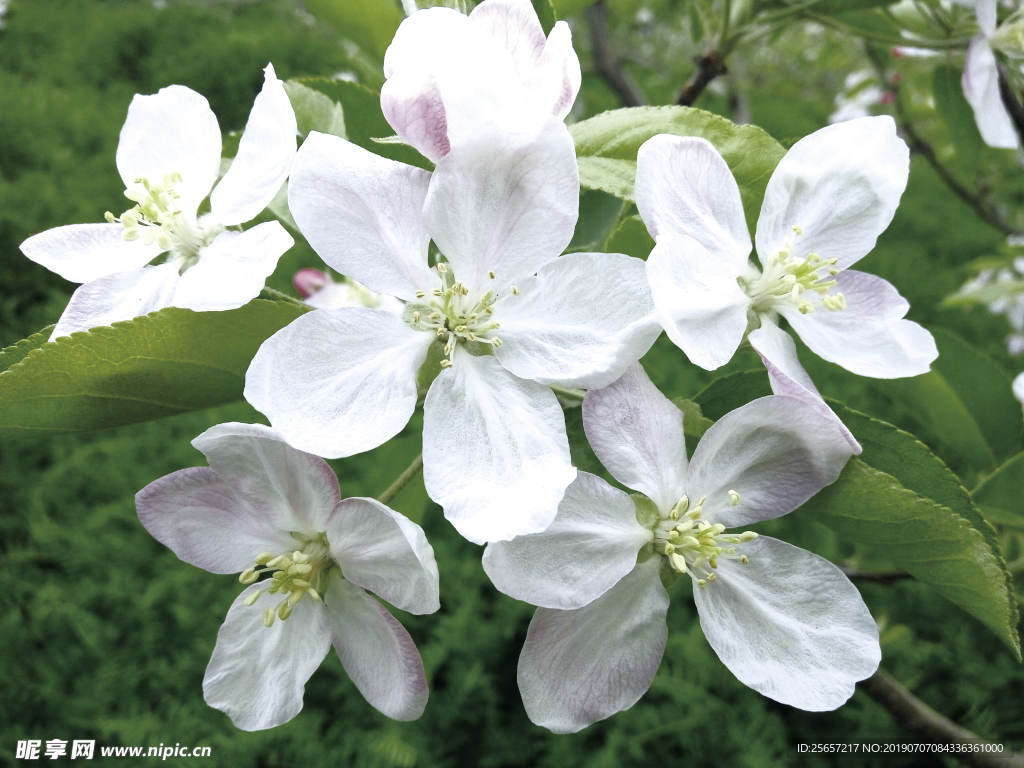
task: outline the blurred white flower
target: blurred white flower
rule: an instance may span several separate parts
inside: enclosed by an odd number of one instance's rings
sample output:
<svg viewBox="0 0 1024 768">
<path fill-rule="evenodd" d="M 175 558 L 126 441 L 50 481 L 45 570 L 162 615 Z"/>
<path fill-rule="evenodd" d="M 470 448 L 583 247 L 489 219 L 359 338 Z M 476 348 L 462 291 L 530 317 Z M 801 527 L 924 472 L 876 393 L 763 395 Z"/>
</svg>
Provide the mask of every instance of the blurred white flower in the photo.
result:
<svg viewBox="0 0 1024 768">
<path fill-rule="evenodd" d="M 871 115 L 871 107 L 882 103 L 887 93 L 877 84 L 875 74 L 868 70 L 864 70 L 850 73 L 845 80 L 843 91 L 835 97 L 834 102 L 836 109 L 827 119 L 830 124 L 843 122 Z"/>
<path fill-rule="evenodd" d="M 973 38 L 966 54 L 962 85 L 965 97 L 972 107 L 981 136 L 990 147 L 1013 149 L 1019 147 L 1019 138 L 1012 121 L 1004 105 L 1000 94 L 998 65 L 993 48 L 998 44 L 1006 45 L 1007 32 L 1003 32 L 1001 38 L 997 38 L 997 0 L 976 0 L 974 4 L 977 21 L 982 32 Z"/>
<path fill-rule="evenodd" d="M 365 308 L 320 309 L 300 318 L 264 342 L 247 372 L 245 396 L 294 446 L 328 457 L 343 457 L 374 448 L 402 431 L 415 409 L 421 387 L 418 377 L 431 349 L 438 372 L 425 396 L 423 437 L 424 477 L 427 491 L 462 535 L 479 544 L 539 531 L 550 525 L 566 487 L 574 478 L 561 408 L 548 384 L 581 387 L 605 386 L 648 350 L 659 334 L 642 261 L 618 254 L 578 253 L 558 257 L 572 238 L 578 207 L 578 173 L 572 141 L 563 124 L 552 119 L 538 136 L 487 130 L 452 148 L 431 173 L 382 158 L 336 137 L 312 133 L 298 153 L 290 184 L 289 206 L 304 236 L 329 266 L 369 287 L 407 302 L 403 316 Z M 447 259 L 431 268 L 427 259 L 431 238 Z"/>
<path fill-rule="evenodd" d="M 1013 330 L 1004 340 L 1011 355 L 1019 355 L 1024 353 L 1024 257 L 1016 257 L 1008 267 L 983 269 L 976 277 L 969 280 L 954 294 L 947 300 L 954 304 L 984 304 L 992 314 L 1003 315 Z M 1019 244 L 1014 242 L 1014 238 L 1010 238 L 1010 245 Z"/>
<path fill-rule="evenodd" d="M 419 526 L 372 498 L 341 499 L 337 477 L 323 459 L 293 449 L 266 426 L 231 423 L 212 427 L 192 442 L 206 456 L 210 466 L 180 470 L 153 482 L 135 496 L 139 518 L 148 531 L 184 561 L 214 573 L 240 573 L 240 581 L 248 586 L 233 603 L 220 632 L 203 684 L 206 703 L 227 713 L 238 728 L 257 731 L 285 723 L 301 711 L 304 685 L 333 645 L 347 673 L 370 704 L 394 720 L 414 720 L 421 715 L 429 695 L 421 658 L 407 631 L 366 589 L 399 608 L 420 615 L 438 610 L 438 573 L 432 550 Z"/>
<path fill-rule="evenodd" d="M 172 306 L 202 311 L 234 309 L 257 297 L 281 255 L 295 242 L 278 222 L 264 223 L 242 232 L 239 225 L 254 218 L 271 202 L 289 173 L 296 147 L 296 119 L 281 82 L 268 64 L 264 85 L 254 104 L 234 162 L 214 190 L 221 163 L 221 135 L 217 120 L 204 97 L 183 86 L 170 86 L 151 96 L 135 95 L 120 137 L 115 163 L 127 188 L 125 195 L 137 205 L 117 217 L 107 212 L 108 224 L 79 224 L 55 228 L 31 237 L 20 246 L 26 256 L 71 281 L 81 283 L 50 337 L 56 338 Z M 200 216 L 197 209 L 209 195 L 211 212 Z M 168 254 L 162 264 L 149 265 L 161 253 Z"/>
<path fill-rule="evenodd" d="M 764 397 L 726 415 L 707 431 L 688 462 L 681 412 L 654 387 L 638 363 L 609 388 L 588 391 L 582 408 L 586 434 L 599 460 L 620 483 L 648 497 L 638 501 L 584 471 L 567 490 L 554 522 L 545 532 L 488 545 L 482 565 L 499 590 L 539 607 L 531 623 L 518 667 L 518 682 L 530 720 L 557 733 L 574 732 L 633 705 L 649 687 L 660 664 L 668 635 L 665 617 L 670 603 L 663 581 L 689 574 L 703 632 L 722 661 L 741 682 L 777 701 L 811 711 L 834 710 L 853 694 L 855 683 L 873 673 L 881 659 L 877 627 L 858 592 L 837 567 L 815 555 L 772 538 L 730 529 L 785 515 L 835 480 L 852 453 L 849 444 L 833 422 L 797 399 L 781 396 Z"/>
</svg>

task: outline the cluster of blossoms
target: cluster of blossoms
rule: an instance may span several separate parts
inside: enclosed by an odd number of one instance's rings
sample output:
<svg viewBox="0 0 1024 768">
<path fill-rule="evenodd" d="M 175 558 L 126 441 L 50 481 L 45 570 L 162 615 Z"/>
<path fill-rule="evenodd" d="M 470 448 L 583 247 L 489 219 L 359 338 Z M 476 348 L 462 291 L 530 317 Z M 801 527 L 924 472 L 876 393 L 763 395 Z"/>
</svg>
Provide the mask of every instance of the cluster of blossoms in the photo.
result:
<svg viewBox="0 0 1024 768">
<path fill-rule="evenodd" d="M 193 440 L 210 464 L 164 476 L 136 495 L 142 525 L 183 560 L 216 573 L 239 573 L 244 589 L 228 612 L 204 681 L 205 699 L 247 730 L 285 723 L 301 709 L 304 684 L 333 645 L 352 680 L 372 705 L 396 720 L 418 718 L 428 698 L 424 667 L 408 633 L 368 592 L 419 615 L 439 609 L 437 565 L 420 527 L 376 500 L 340 497 L 337 478 L 324 460 L 369 451 L 398 434 L 422 401 L 424 478 L 427 492 L 462 536 L 486 547 L 483 566 L 498 589 L 538 606 L 520 661 L 519 684 L 530 719 L 557 732 L 575 731 L 632 705 L 650 685 L 667 642 L 668 585 L 689 575 L 706 636 L 722 660 L 746 684 L 775 700 L 813 711 L 839 707 L 879 663 L 878 631 L 857 590 L 829 562 L 782 542 L 736 529 L 788 513 L 833 481 L 860 446 L 818 395 L 780 321 L 784 318 L 814 352 L 859 374 L 884 378 L 924 373 L 937 353 L 930 334 L 904 318 L 908 305 L 888 282 L 850 268 L 889 224 L 907 181 L 908 155 L 889 118 L 866 118 L 826 128 L 795 144 L 770 179 L 754 240 L 761 266 L 754 264 L 738 188 L 722 156 L 704 139 L 656 136 L 640 148 L 636 185 L 638 207 L 657 245 L 647 261 L 612 253 L 564 253 L 576 226 L 580 185 L 573 142 L 563 122 L 580 87 L 580 68 L 564 21 L 545 37 L 529 0 L 485 0 L 467 16 L 443 7 L 415 12 L 401 26 L 386 56 L 382 109 L 400 138 L 435 163 L 433 172 L 390 161 L 335 136 L 312 132 L 295 153 L 296 117 L 271 66 L 232 166 L 216 186 L 220 147 L 217 124 L 203 98 L 178 85 L 133 101 L 116 159 L 135 207 L 103 224 L 64 227 L 37 235 L 22 246 L 29 258 L 81 282 L 54 338 L 172 305 L 197 310 L 228 310 L 254 298 L 291 239 L 276 222 L 239 230 L 272 200 L 287 176 L 289 209 L 304 237 L 344 283 L 313 269 L 296 275 L 296 289 L 316 308 L 266 340 L 246 372 L 245 397 L 272 425 L 222 424 Z M 725 364 L 745 340 L 763 357 L 775 393 L 728 414 L 709 430 L 688 460 L 681 412 L 656 390 L 638 363 L 663 329 L 693 362 L 711 370 Z M 587 437 L 608 471 L 634 496 L 572 466 L 562 407 L 551 387 L 587 390 L 582 406 Z"/>
</svg>

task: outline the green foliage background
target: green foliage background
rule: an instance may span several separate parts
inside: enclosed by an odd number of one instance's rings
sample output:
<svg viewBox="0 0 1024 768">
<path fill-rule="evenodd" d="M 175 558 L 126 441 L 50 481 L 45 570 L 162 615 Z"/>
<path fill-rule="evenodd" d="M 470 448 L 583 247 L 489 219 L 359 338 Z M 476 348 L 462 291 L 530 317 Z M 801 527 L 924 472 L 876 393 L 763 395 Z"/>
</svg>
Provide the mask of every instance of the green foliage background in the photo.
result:
<svg viewBox="0 0 1024 768">
<path fill-rule="evenodd" d="M 744 687 L 723 667 L 704 639 L 684 582 L 673 587 L 669 647 L 651 691 L 632 709 L 572 736 L 556 737 L 528 722 L 515 685 L 515 665 L 532 609 L 494 591 L 479 565 L 480 550 L 457 536 L 416 480 L 392 505 L 424 526 L 440 566 L 442 607 L 437 615 L 417 617 L 396 612 L 418 643 L 431 685 L 431 700 L 421 721 L 395 724 L 365 704 L 332 653 L 307 686 L 304 711 L 289 724 L 264 733 L 242 733 L 202 701 L 201 678 L 227 607 L 240 588 L 235 580 L 189 567 L 149 537 L 136 520 L 133 496 L 161 475 L 203 462 L 188 441 L 214 423 L 263 420 L 244 403 L 89 435 L 4 441 L 0 446 L 0 763 L 13 763 L 18 739 L 95 739 L 99 745 L 201 745 L 213 747 L 205 766 L 643 766 L 657 764 L 780 766 L 793 764 L 798 741 L 913 740 L 862 692 L 835 713 L 806 713 L 776 704 Z M 17 244 L 33 233 L 62 224 L 100 220 L 103 212 L 125 207 L 112 156 L 131 95 L 181 82 L 208 96 L 225 132 L 242 128 L 268 60 L 282 77 L 350 73 L 369 87 L 380 87 L 364 55 L 287 2 L 176 4 L 107 0 L 13 0 L 0 41 L 0 344 L 7 346 L 57 319 L 74 286 L 23 258 Z M 1024 671 L 994 634 L 929 588 L 912 580 L 889 585 L 858 584 L 882 630 L 883 664 L 931 706 L 987 738 L 1021 749 L 1024 743 Z M 967 278 L 969 261 L 997 251 L 1004 237 L 976 218 L 917 157 L 896 220 L 860 267 L 890 280 L 912 304 L 910 317 L 935 329 L 950 329 L 990 356 L 996 369 L 1010 375 L 1024 367 L 1003 348 L 1004 321 L 987 313 L 942 309 L 939 302 Z M 865 65 L 858 45 L 833 33 L 800 27 L 745 55 L 745 68 L 723 89 L 706 93 L 698 106 L 730 117 L 741 92 L 755 123 L 786 144 L 824 125 L 847 72 Z M 609 0 L 610 19 L 621 47 L 664 57 L 659 68 L 630 68 L 653 103 L 669 103 L 690 70 L 693 41 L 674 0 Z M 923 427 L 896 390 L 846 373 L 801 351 L 801 358 L 825 395 L 917 434 L 971 487 L 981 476 L 954 431 Z M 345 495 L 378 495 L 420 450 L 417 418 L 400 438 L 371 453 L 334 463 Z M 887 568 L 896 558 L 884 549 L 860 550 L 800 512 L 760 528 L 836 561 L 847 557 L 862 567 Z M 748 352 L 714 376 L 693 366 L 663 337 L 643 362 L 657 385 L 670 397 L 692 397 L 720 373 L 759 367 Z M 588 73 L 574 116 L 577 120 L 620 105 L 602 80 Z M 286 291 L 294 270 L 320 262 L 302 243 L 284 257 L 270 285 Z M 876 762 L 891 767 L 945 765 L 944 758 L 906 757 Z M 587 27 L 574 24 L 576 45 L 587 68 Z M 579 244 L 608 234 L 585 232 L 581 222 Z M 1022 555 L 1007 537 L 1007 559 Z M 818 757 L 800 765 L 830 764 Z"/>
</svg>

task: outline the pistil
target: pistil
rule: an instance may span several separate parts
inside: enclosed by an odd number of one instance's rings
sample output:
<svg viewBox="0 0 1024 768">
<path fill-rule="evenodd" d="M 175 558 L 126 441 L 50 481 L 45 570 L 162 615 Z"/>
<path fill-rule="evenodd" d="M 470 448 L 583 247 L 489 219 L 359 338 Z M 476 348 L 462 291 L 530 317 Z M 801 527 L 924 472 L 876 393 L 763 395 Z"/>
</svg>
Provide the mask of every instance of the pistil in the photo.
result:
<svg viewBox="0 0 1024 768">
<path fill-rule="evenodd" d="M 299 539 L 304 548 L 289 553 L 277 555 L 270 552 L 261 553 L 255 557 L 256 566 L 245 570 L 238 577 L 242 584 L 252 584 L 264 573 L 272 573 L 266 593 L 287 595 L 276 607 L 269 607 L 264 610 L 263 619 L 266 627 L 271 627 L 276 617 L 285 620 L 290 616 L 295 606 L 306 596 L 317 602 L 322 601 L 322 593 L 326 586 L 325 577 L 334 563 L 330 557 L 326 534 L 321 532 L 315 539 Z M 261 589 L 248 596 L 244 602 L 246 606 L 253 606 L 265 591 Z"/>
</svg>

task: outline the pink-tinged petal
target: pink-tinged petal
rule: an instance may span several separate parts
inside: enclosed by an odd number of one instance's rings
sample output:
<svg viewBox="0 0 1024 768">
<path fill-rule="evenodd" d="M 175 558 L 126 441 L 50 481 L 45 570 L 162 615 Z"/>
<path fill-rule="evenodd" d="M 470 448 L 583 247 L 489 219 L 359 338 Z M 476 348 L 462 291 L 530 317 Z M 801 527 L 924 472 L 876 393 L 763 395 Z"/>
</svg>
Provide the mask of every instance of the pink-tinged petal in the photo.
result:
<svg viewBox="0 0 1024 768">
<path fill-rule="evenodd" d="M 664 234 L 688 235 L 720 260 L 729 262 L 738 275 L 746 266 L 751 246 L 738 186 L 726 162 L 712 144 L 701 138 L 658 135 L 645 142 L 640 148 L 637 158 L 636 193 L 637 206 L 650 233 L 657 240 Z"/>
<path fill-rule="evenodd" d="M 413 331 L 397 316 L 387 311 L 360 308 L 321 309 L 301 316 L 263 343 L 246 372 L 245 399 L 267 416 L 276 430 L 294 447 L 328 458 L 341 458 L 379 446 L 398 433 L 410 419 L 417 401 L 417 374 L 426 357 L 432 334 Z"/>
<path fill-rule="evenodd" d="M 571 110 L 581 86 L 582 78 L 579 60 L 573 47 L 570 27 L 565 21 L 557 22 L 549 35 L 536 69 L 525 77 L 522 82 L 527 92 L 537 95 L 539 103 L 551 105 L 551 114 L 558 120 L 564 119 Z"/>
<path fill-rule="evenodd" d="M 670 339 L 685 352 L 690 361 L 708 370 L 716 370 L 731 359 L 742 340 L 748 324 L 748 310 L 752 302 L 736 281 L 742 269 L 708 250 L 696 240 L 686 235 L 663 233 L 645 264 L 657 317 Z"/>
<path fill-rule="evenodd" d="M 136 494 L 136 507 L 140 521 L 151 535 L 174 552 L 181 560 L 214 573 L 238 573 L 254 565 L 254 558 L 263 551 L 286 552 L 295 545 L 286 528 L 276 526 L 274 518 L 255 500 L 247 497 L 235 482 L 221 476 L 208 467 L 195 467 L 172 473 L 151 483 Z"/>
<path fill-rule="evenodd" d="M 370 705 L 389 717 L 401 721 L 410 721 L 421 717 L 428 698 L 428 687 L 421 658 L 412 639 L 402 625 L 381 605 L 361 588 L 334 575 L 324 598 L 333 645 L 348 675 Z"/>
<path fill-rule="evenodd" d="M 431 173 L 380 157 L 338 137 L 311 132 L 296 156 L 289 184 L 289 207 L 302 233 L 324 261 L 339 272 L 359 281 L 374 291 L 414 300 L 416 291 L 433 289 L 438 283 L 437 277 L 427 266 L 427 247 L 429 239 L 421 214 Z"/>
<path fill-rule="evenodd" d="M 577 253 L 566 255 L 544 265 L 536 276 L 518 282 L 519 294 L 507 294 L 494 308 L 494 317 L 501 324 L 497 333 L 503 344 L 493 352 L 504 367 L 517 376 L 542 383 L 587 388 L 606 386 L 619 377 L 628 365 L 644 356 L 662 331 L 655 317 L 644 262 L 621 254 Z"/>
<path fill-rule="evenodd" d="M 972 39 L 965 57 L 965 66 L 962 78 L 962 86 L 965 98 L 972 107 L 979 130 L 985 143 L 995 148 L 1016 149 L 1019 145 L 1019 137 L 1002 100 L 999 89 L 997 61 L 985 35 L 978 35 Z"/>
<path fill-rule="evenodd" d="M 531 73 L 537 66 L 546 46 L 546 39 L 537 15 L 530 0 L 489 0 L 475 7 L 468 17 L 474 34 L 489 39 L 493 45 L 505 51 L 512 59 L 516 72 L 522 77 Z"/>
<path fill-rule="evenodd" d="M 974 0 L 974 6 L 977 22 L 985 37 L 992 35 L 995 31 L 997 26 L 997 0 Z"/>
<path fill-rule="evenodd" d="M 647 691 L 660 665 L 668 635 L 666 620 L 669 598 L 659 578 L 660 557 L 653 557 L 636 567 L 602 596 L 583 608 L 567 611 L 539 608 L 531 622 L 518 665 L 518 682 L 524 705 L 531 721 L 556 733 L 574 733 L 597 721 L 629 708 Z"/>
<path fill-rule="evenodd" d="M 264 608 L 276 608 L 280 596 L 264 594 L 251 606 L 243 605 L 246 599 L 262 587 L 254 583 L 237 597 L 218 633 L 217 642 L 203 681 L 204 698 L 209 705 L 226 713 L 237 728 L 249 731 L 268 729 L 289 721 L 301 711 L 305 684 L 330 650 L 331 634 L 327 613 L 323 604 L 306 598 L 298 603 L 287 621 L 276 620 L 270 628 L 263 625 Z"/>
<path fill-rule="evenodd" d="M 349 498 L 340 503 L 327 523 L 326 531 L 332 557 L 341 567 L 345 579 L 378 595 L 400 609 L 416 614 L 434 613 L 439 607 L 439 577 L 433 551 L 420 526 L 376 500 L 365 498 Z"/>
<path fill-rule="evenodd" d="M 801 258 L 815 252 L 825 259 L 838 258 L 837 269 L 845 269 L 871 251 L 878 237 L 889 225 L 905 188 L 909 172 L 909 151 L 904 141 L 897 135 L 894 121 L 888 116 L 860 118 L 828 126 L 798 141 L 782 159 L 768 183 L 757 227 L 756 248 L 763 263 L 776 250 L 789 247 L 794 257 Z"/>
<path fill-rule="evenodd" d="M 567 486 L 576 478 L 576 469 L 572 468 L 562 409 L 549 388 L 511 375 L 491 356 L 475 357 L 457 347 L 452 367 L 442 371 L 430 387 L 424 406 L 423 450 L 425 488 L 432 499 L 443 506 L 445 516 L 466 539 L 478 544 L 504 540 L 545 530 L 554 519 Z"/>
<path fill-rule="evenodd" d="M 538 134 L 510 133 L 492 123 L 481 127 L 478 132 L 439 161 L 430 181 L 423 214 L 430 234 L 453 267 L 455 277 L 476 292 L 492 290 L 500 294 L 559 255 L 570 242 L 578 215 L 579 178 L 573 142 L 564 125 L 551 119 Z"/>
<path fill-rule="evenodd" d="M 179 173 L 183 180 L 174 187 L 180 195 L 179 205 L 185 213 L 193 214 L 210 191 L 219 174 L 222 143 L 218 122 L 205 97 L 184 86 L 174 85 L 162 89 L 155 95 L 135 95 L 129 109 L 126 121 L 121 131 L 116 157 L 117 168 L 126 187 L 133 187 L 137 178 L 146 178 L 153 184 L 161 184 L 165 174 Z"/>
<path fill-rule="evenodd" d="M 194 439 L 191 444 L 206 456 L 211 469 L 227 481 L 231 481 L 274 528 L 287 534 L 293 531 L 312 536 L 324 531 L 328 518 L 341 499 L 337 477 L 324 459 L 293 448 L 275 431 L 263 425 L 232 422 L 214 426 Z M 263 549 L 280 553 L 288 550 L 287 546 L 281 550 Z"/>
<path fill-rule="evenodd" d="M 655 387 L 640 364 L 634 362 L 619 380 L 607 387 L 587 392 L 583 405 L 584 425 L 588 441 L 604 466 L 621 483 L 648 496 L 663 511 L 669 511 L 686 492 L 687 456 L 683 427 L 683 413 Z"/>
<path fill-rule="evenodd" d="M 279 222 L 273 221 L 260 224 L 244 232 L 227 231 L 220 234 L 212 243 L 201 250 L 199 261 L 180 275 L 174 298 L 174 306 L 201 311 L 220 311 L 238 308 L 257 297 L 264 287 L 266 280 L 273 272 L 281 255 L 294 245 L 294 240 Z"/>
<path fill-rule="evenodd" d="M 299 293 L 301 297 L 305 299 L 320 291 L 332 283 L 330 276 L 320 270 L 313 268 L 304 268 L 295 273 L 293 280 L 293 285 Z"/>
<path fill-rule="evenodd" d="M 173 264 L 164 264 L 156 266 L 111 274 L 81 285 L 73 294 L 69 303 L 50 336 L 51 340 L 100 326 L 107 326 L 118 321 L 129 320 L 172 305 L 173 298 L 178 280 L 177 266 Z"/>
<path fill-rule="evenodd" d="M 76 224 L 54 228 L 30 237 L 21 244 L 21 250 L 28 258 L 71 282 L 84 283 L 115 273 L 141 269 L 160 254 L 161 250 L 155 243 L 147 246 L 140 240 L 127 242 L 123 239 L 124 227 L 117 223 L 107 224 Z"/>
<path fill-rule="evenodd" d="M 653 534 L 637 522 L 635 505 L 630 497 L 594 475 L 579 471 L 575 481 L 567 488 L 554 521 L 545 531 L 502 542 L 488 544 L 483 557 L 483 567 L 495 586 L 504 593 L 537 606 L 566 610 L 580 608 L 600 597 L 634 569 L 639 550 L 653 538 Z"/>
<path fill-rule="evenodd" d="M 834 420 L 836 426 L 849 444 L 854 455 L 859 455 L 862 451 L 860 444 L 824 401 L 799 361 L 795 344 L 791 336 L 773 323 L 765 321 L 761 327 L 751 332 L 748 336 L 749 343 L 759 354 L 767 369 L 773 394 L 799 398 L 820 414 Z"/>
<path fill-rule="evenodd" d="M 842 293 L 846 299 L 846 309 L 832 311 L 822 307 L 806 316 L 790 306 L 780 307 L 780 311 L 803 341 L 818 355 L 859 375 L 887 379 L 919 375 L 929 371 L 931 362 L 937 358 L 938 352 L 932 335 L 917 323 L 903 319 L 910 306 L 890 283 L 876 276 L 852 270 L 838 274 L 833 292 Z"/>
<path fill-rule="evenodd" d="M 741 546 L 749 559 L 747 566 L 735 561 L 719 561 L 717 580 L 694 593 L 703 632 L 721 660 L 741 682 L 773 700 L 809 711 L 828 711 L 838 708 L 854 694 L 855 683 L 872 675 L 881 659 L 877 626 L 857 590 L 835 565 L 811 553 L 767 536 Z"/>
<path fill-rule="evenodd" d="M 296 150 L 297 125 L 295 115 L 282 83 L 276 76 L 272 63 L 265 68 L 265 80 L 261 93 L 257 96 L 239 144 L 238 151 L 229 169 L 211 195 L 211 209 L 218 223 L 231 226 L 252 220 L 271 202 L 288 176 Z"/>
<path fill-rule="evenodd" d="M 821 489 L 836 480 L 852 453 L 851 446 L 835 425 L 835 418 L 822 415 L 804 399 L 776 395 L 755 400 L 727 414 L 705 433 L 691 459 L 686 484 L 691 507 L 697 498 L 706 496 L 703 517 L 731 528 L 781 516 L 797 508 Z M 732 505 L 730 490 L 739 494 L 738 505 Z"/>
</svg>

